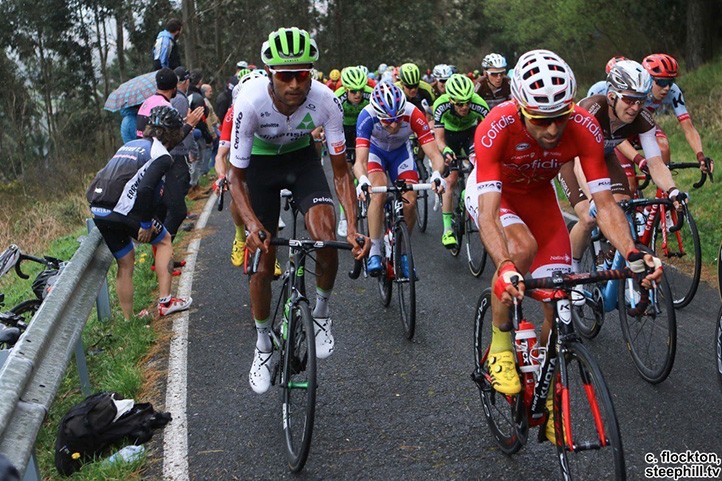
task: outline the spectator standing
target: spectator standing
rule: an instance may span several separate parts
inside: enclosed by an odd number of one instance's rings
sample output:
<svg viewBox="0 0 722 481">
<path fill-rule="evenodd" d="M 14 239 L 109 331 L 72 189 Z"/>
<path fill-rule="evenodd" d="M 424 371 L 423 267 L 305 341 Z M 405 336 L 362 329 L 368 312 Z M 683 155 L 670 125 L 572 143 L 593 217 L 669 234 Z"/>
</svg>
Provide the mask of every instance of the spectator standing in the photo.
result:
<svg viewBox="0 0 722 481">
<path fill-rule="evenodd" d="M 209 84 L 203 84 L 201 87 L 201 92 L 203 96 L 208 114 L 206 118 L 206 123 L 212 138 L 211 147 L 210 149 L 206 149 L 204 158 L 202 159 L 201 170 L 201 175 L 206 175 L 209 171 L 211 167 L 211 162 L 215 163 L 214 159 L 218 149 L 218 144 L 220 132 L 219 130 L 220 122 L 219 118 L 216 114 L 211 101 L 213 94 L 213 87 Z"/>
<path fill-rule="evenodd" d="M 216 100 L 215 109 L 216 114 L 219 119 L 224 119 L 226 114 L 232 103 L 232 96 L 233 88 L 239 83 L 239 79 L 235 74 L 228 79 L 226 83 L 225 88 L 219 95 Z"/>
<path fill-rule="evenodd" d="M 190 73 L 190 83 L 187 95 L 191 110 L 193 110 L 199 107 L 203 107 L 203 117 L 196 127 L 197 132 L 194 132 L 194 137 L 198 145 L 198 157 L 191 157 L 190 170 L 190 190 L 188 194 L 190 200 L 196 200 L 208 195 L 203 193 L 198 186 L 198 181 L 202 173 L 201 165 L 201 161 L 205 156 L 206 149 L 210 149 L 209 145 L 213 140 L 205 121 L 209 113 L 203 96 L 200 90 L 203 79 L 203 74 L 201 69 L 193 69 Z"/>
<path fill-rule="evenodd" d="M 136 129 L 137 125 L 137 117 L 140 106 L 136 106 L 121 108 L 120 113 L 122 118 L 120 130 L 123 143 L 126 143 L 137 138 L 137 133 Z"/>
<path fill-rule="evenodd" d="M 165 26 L 165 29 L 158 34 L 153 49 L 153 66 L 155 70 L 167 67 L 171 69 L 175 69 L 181 65 L 180 54 L 177 44 L 177 42 L 182 30 L 182 21 L 176 18 L 170 18 Z"/>
</svg>

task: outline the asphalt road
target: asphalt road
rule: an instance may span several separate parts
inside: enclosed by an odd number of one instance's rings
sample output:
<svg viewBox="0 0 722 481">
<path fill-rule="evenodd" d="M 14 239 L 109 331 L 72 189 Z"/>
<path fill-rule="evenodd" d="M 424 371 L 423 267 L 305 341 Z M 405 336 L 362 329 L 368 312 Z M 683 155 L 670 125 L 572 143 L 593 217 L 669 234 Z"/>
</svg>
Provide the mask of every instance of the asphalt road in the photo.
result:
<svg viewBox="0 0 722 481">
<path fill-rule="evenodd" d="M 417 284 L 418 321 L 414 342 L 404 339 L 395 296 L 389 308 L 381 307 L 374 278 L 351 281 L 346 274 L 352 263 L 349 253 L 341 253 L 341 268 L 331 302 L 336 344 L 334 356 L 319 362 L 316 420 L 310 457 L 302 473 L 293 476 L 286 468 L 279 389 L 274 387 L 264 395 L 256 395 L 247 381 L 256 336 L 250 313 L 247 278 L 228 261 L 234 229 L 228 211 L 213 210 L 198 254 L 193 289 L 194 304 L 190 314 L 188 356 L 188 455 L 191 480 L 359 480 L 549 480 L 561 478 L 555 451 L 549 443 L 538 444 L 532 439 L 519 453 L 509 457 L 498 451 L 483 417 L 478 391 L 469 376 L 473 368 L 473 312 L 478 295 L 489 283 L 490 265 L 479 280 L 469 275 L 464 258 L 453 258 L 440 246 L 441 215 L 433 212 L 428 232 L 413 235 L 413 247 L 420 280 Z M 676 363 L 668 380 L 652 387 L 639 377 L 625 348 L 616 315 L 611 313 L 598 338 L 586 343 L 601 366 L 614 399 L 624 445 L 628 479 L 645 479 L 646 453 L 701 451 L 722 456 L 722 399 L 715 375 L 712 338 L 719 301 L 716 291 L 703 284 L 691 305 L 678 312 L 678 345 Z"/>
</svg>

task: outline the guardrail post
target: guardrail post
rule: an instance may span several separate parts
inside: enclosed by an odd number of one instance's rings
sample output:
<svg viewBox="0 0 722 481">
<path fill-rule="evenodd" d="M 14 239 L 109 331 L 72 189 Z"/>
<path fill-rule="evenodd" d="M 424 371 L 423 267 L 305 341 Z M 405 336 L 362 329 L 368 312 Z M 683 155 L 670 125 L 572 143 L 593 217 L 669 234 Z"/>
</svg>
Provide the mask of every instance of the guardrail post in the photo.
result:
<svg viewBox="0 0 722 481">
<path fill-rule="evenodd" d="M 92 394 L 92 389 L 90 384 L 89 373 L 87 366 L 86 358 L 84 350 L 84 346 L 82 340 L 82 333 L 75 345 L 75 352 L 76 364 L 79 376 L 81 390 L 84 396 L 88 396 Z"/>
<path fill-rule="evenodd" d="M 96 302 L 97 319 L 102 322 L 110 320 L 111 314 L 109 294 L 108 286 L 106 277 L 98 293 Z M 86 219 L 87 228 L 89 233 L 91 232 L 95 225 L 92 219 Z"/>
<path fill-rule="evenodd" d="M 39 468 L 35 454 L 35 449 L 33 449 L 25 472 L 23 477 L 23 481 L 41 481 L 42 477 L 41 479 Z"/>
</svg>

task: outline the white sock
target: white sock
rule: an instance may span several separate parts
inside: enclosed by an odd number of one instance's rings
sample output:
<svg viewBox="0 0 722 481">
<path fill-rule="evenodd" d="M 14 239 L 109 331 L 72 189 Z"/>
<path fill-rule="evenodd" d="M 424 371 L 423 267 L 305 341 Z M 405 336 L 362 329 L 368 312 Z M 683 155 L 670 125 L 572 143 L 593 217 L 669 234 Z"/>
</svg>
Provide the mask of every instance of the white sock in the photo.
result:
<svg viewBox="0 0 722 481">
<path fill-rule="evenodd" d="M 371 239 L 371 245 L 370 249 L 369 256 L 377 255 L 381 255 L 381 253 L 382 239 L 380 238 L 378 239 Z"/>
<path fill-rule="evenodd" d="M 172 296 L 170 295 L 167 296 L 162 298 L 159 298 L 158 304 L 160 305 L 164 305 L 171 301 Z"/>
<path fill-rule="evenodd" d="M 265 352 L 269 352 L 272 350 L 272 346 L 271 339 L 269 334 L 270 324 L 267 319 L 262 321 L 255 320 L 255 324 L 257 332 L 257 339 L 256 346 L 260 351 Z"/>
<path fill-rule="evenodd" d="M 580 259 L 572 258 L 572 272 L 575 273 L 580 273 L 581 271 L 581 261 Z"/>
<path fill-rule="evenodd" d="M 316 299 L 316 303 L 312 314 L 314 318 L 329 318 L 329 309 L 328 305 L 332 290 L 325 291 L 317 287 L 316 290 L 317 294 Z"/>
</svg>

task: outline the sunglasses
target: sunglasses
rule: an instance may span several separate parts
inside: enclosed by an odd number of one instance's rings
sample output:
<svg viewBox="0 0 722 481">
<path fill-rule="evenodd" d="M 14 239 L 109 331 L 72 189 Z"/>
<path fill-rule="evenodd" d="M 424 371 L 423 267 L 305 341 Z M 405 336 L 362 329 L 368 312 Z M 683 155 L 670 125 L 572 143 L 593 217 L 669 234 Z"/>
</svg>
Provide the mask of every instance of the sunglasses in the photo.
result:
<svg viewBox="0 0 722 481">
<path fill-rule="evenodd" d="M 354 94 L 358 94 L 363 92 L 363 90 L 359 89 L 354 90 L 348 89 L 348 93 Z"/>
<path fill-rule="evenodd" d="M 551 117 L 546 117 L 542 116 L 534 115 L 528 112 L 522 108 L 521 111 L 523 116 L 533 125 L 540 127 L 548 127 L 554 124 L 558 125 L 567 122 L 574 108 L 573 102 L 569 109 L 565 112 L 557 116 Z"/>
<path fill-rule="evenodd" d="M 443 84 L 445 84 L 446 83 L 448 79 L 440 79 L 437 81 Z"/>
<path fill-rule="evenodd" d="M 488 72 L 487 75 L 494 77 L 499 77 L 503 75 L 503 72 Z"/>
<path fill-rule="evenodd" d="M 417 89 L 419 86 L 418 82 L 417 84 L 404 84 L 405 87 L 409 89 Z"/>
<path fill-rule="evenodd" d="M 281 82 L 288 83 L 295 79 L 301 82 L 305 81 L 309 79 L 311 75 L 311 69 L 297 70 L 281 70 L 269 69 L 272 74 Z"/>
<path fill-rule="evenodd" d="M 642 105 L 646 102 L 646 97 L 632 96 L 627 95 L 617 94 L 617 98 L 621 99 L 625 104 L 629 106 Z"/>
<path fill-rule="evenodd" d="M 470 102 L 468 101 L 456 101 L 453 99 L 449 99 L 451 104 L 452 104 L 459 107 L 463 107 L 467 106 Z"/>
<path fill-rule="evenodd" d="M 380 123 L 384 126 L 389 126 L 395 123 L 400 122 L 401 118 L 401 116 L 396 116 L 398 117 L 388 118 L 381 118 L 379 119 Z"/>
<path fill-rule="evenodd" d="M 654 81 L 659 87 L 664 88 L 669 87 L 674 83 L 674 79 L 663 79 L 655 78 Z"/>
</svg>

